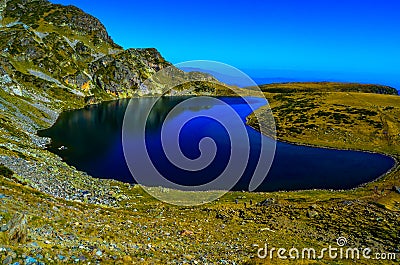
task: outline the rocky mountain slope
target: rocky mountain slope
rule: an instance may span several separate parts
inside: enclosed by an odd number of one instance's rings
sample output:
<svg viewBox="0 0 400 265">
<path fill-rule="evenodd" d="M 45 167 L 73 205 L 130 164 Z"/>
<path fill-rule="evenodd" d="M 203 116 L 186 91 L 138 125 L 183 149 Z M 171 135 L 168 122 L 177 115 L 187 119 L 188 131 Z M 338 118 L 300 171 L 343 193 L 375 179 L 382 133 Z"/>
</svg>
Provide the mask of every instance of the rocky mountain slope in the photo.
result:
<svg viewBox="0 0 400 265">
<path fill-rule="evenodd" d="M 101 100 L 147 94 L 152 92 L 142 86 L 143 81 L 159 70 L 171 65 L 160 54 L 156 49 L 130 49 L 126 50 L 114 43 L 99 20 L 85 13 L 77 7 L 56 5 L 44 0 L 12 0 L 3 2 L 1 9 L 0 47 L 1 53 L 0 69 L 1 77 L 1 85 L 5 91 L 20 96 L 29 96 L 28 88 L 35 89 L 35 95 L 52 100 L 52 98 L 59 99 L 69 93 L 88 100 Z"/>
<path fill-rule="evenodd" d="M 148 88 L 143 82 L 156 72 L 167 67 L 166 75 L 173 75 L 175 80 L 182 81 L 190 80 L 194 77 L 207 81 L 216 81 L 210 75 L 199 73 L 186 73 L 172 66 L 154 48 L 142 49 L 124 49 L 113 42 L 102 23 L 92 16 L 73 6 L 65 6 L 53 4 L 45 0 L 2 0 L 0 6 L 0 163 L 16 172 L 14 178 L 39 190 L 62 198 L 84 200 L 81 190 L 90 190 L 93 185 L 99 182 L 67 165 L 56 156 L 46 151 L 44 147 L 48 140 L 37 136 L 36 131 L 53 125 L 61 111 L 83 107 L 88 104 L 120 98 L 157 94 L 163 93 L 162 86 L 157 85 L 161 82 L 156 81 Z M 112 199 L 102 196 L 107 187 L 102 184 L 94 189 L 90 201 L 96 203 L 112 204 Z M 192 88 L 191 93 L 215 93 L 214 85 L 187 84 L 184 89 Z"/>
</svg>

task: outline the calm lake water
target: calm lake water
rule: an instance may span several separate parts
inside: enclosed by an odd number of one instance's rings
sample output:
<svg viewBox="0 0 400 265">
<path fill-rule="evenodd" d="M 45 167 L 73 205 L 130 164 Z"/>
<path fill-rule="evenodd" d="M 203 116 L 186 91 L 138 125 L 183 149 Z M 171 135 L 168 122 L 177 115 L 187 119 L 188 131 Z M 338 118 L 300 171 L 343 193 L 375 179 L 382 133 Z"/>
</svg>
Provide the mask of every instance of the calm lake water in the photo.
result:
<svg viewBox="0 0 400 265">
<path fill-rule="evenodd" d="M 39 132 L 40 135 L 50 137 L 52 142 L 48 149 L 62 157 L 69 164 L 96 177 L 103 178 L 111 178 L 125 182 L 135 183 L 126 163 L 122 143 L 122 129 L 125 112 L 130 100 L 118 100 L 87 107 L 82 109 L 62 113 L 53 127 Z M 326 189 L 348 189 L 373 180 L 385 173 L 394 165 L 394 160 L 384 155 L 352 151 L 337 150 L 307 147 L 278 142 L 273 163 L 268 175 L 256 191 L 296 190 L 321 188 Z M 183 170 L 170 163 L 162 148 L 160 133 L 162 125 L 171 109 L 188 98 L 184 97 L 164 97 L 159 100 L 152 110 L 147 120 L 146 129 L 146 142 L 149 152 L 149 156 L 156 166 L 157 170 L 170 180 L 181 185 L 200 185 L 212 180 L 222 172 L 229 161 L 231 147 L 226 129 L 219 123 L 205 117 L 200 117 L 191 121 L 184 126 L 179 137 L 179 144 L 184 155 L 192 160 L 200 156 L 199 141 L 205 137 L 210 137 L 214 140 L 217 147 L 215 158 L 209 166 L 197 172 Z M 238 183 L 234 186 L 233 190 L 247 190 L 250 180 L 259 157 L 262 135 L 250 127 L 246 126 L 248 136 L 250 144 L 250 157 L 249 162 Z M 174 122 L 193 112 L 201 114 L 223 113 L 229 106 L 215 104 L 197 105 L 189 108 L 183 107 L 175 111 L 173 116 L 165 123 L 174 126 Z M 244 124 L 246 116 L 251 113 L 251 109 L 243 99 L 231 97 L 218 97 L 224 102 L 229 104 L 238 114 Z M 152 104 L 152 100 L 148 98 L 132 99 L 136 112 L 132 114 L 133 121 L 141 119 L 142 110 Z M 264 100 L 252 98 L 250 102 L 259 106 L 264 105 Z M 68 148 L 64 150 L 60 150 L 61 145 Z"/>
</svg>

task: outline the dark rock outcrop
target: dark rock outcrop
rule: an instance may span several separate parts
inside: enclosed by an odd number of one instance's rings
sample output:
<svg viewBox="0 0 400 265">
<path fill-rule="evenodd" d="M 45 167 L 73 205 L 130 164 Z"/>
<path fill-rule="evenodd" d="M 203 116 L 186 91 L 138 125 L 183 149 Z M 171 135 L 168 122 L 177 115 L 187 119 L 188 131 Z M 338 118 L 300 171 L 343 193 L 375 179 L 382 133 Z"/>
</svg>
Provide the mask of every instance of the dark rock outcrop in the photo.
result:
<svg viewBox="0 0 400 265">
<path fill-rule="evenodd" d="M 64 98 L 71 94 L 90 99 L 90 101 L 96 102 L 107 99 L 118 98 L 146 94 L 154 92 L 141 89 L 143 82 L 153 74 L 171 64 L 166 61 L 157 50 L 153 48 L 125 50 L 115 44 L 108 34 L 105 27 L 99 20 L 76 7 L 53 4 L 45 0 L 10 0 L 5 3 L 1 16 L 8 24 L 0 26 L 0 46 L 2 75 L 6 81 L 11 77 L 14 86 L 19 88 L 23 91 L 29 87 L 37 90 L 40 95 L 45 91 L 52 91 L 46 95 L 55 94 L 59 100 L 62 96 L 60 90 L 65 92 Z M 173 72 L 181 71 L 174 68 Z M 19 93 L 22 97 L 24 92 Z"/>
</svg>

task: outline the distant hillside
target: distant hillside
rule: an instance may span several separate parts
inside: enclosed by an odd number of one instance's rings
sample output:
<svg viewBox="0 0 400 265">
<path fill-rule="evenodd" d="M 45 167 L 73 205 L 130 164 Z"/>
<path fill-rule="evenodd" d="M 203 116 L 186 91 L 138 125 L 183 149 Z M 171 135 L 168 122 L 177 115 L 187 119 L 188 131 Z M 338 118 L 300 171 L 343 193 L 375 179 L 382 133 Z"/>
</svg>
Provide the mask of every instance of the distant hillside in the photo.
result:
<svg viewBox="0 0 400 265">
<path fill-rule="evenodd" d="M 259 86 L 263 92 L 276 93 L 283 93 L 306 92 L 359 92 L 368 93 L 385 94 L 396 95 L 399 93 L 395 88 L 387 86 L 370 84 L 349 83 L 329 82 L 291 82 L 287 83 L 278 83 L 262 85 Z"/>
</svg>

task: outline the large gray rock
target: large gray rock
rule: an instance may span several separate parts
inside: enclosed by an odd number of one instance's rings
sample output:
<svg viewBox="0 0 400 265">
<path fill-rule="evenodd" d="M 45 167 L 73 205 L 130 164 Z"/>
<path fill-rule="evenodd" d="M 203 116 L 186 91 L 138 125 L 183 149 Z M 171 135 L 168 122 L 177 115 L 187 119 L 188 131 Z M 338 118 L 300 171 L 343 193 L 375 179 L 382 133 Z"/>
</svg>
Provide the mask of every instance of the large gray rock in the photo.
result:
<svg viewBox="0 0 400 265">
<path fill-rule="evenodd" d="M 9 239 L 11 242 L 20 243 L 25 243 L 27 239 L 28 233 L 28 228 L 27 219 L 25 215 L 24 214 L 16 213 L 8 223 L 7 225 L 8 227 L 7 234 L 8 232 Z"/>
</svg>

